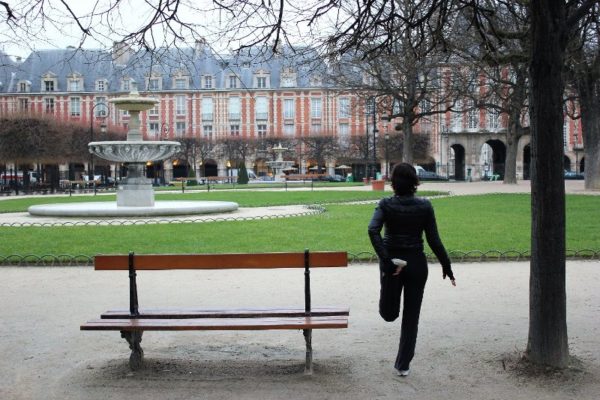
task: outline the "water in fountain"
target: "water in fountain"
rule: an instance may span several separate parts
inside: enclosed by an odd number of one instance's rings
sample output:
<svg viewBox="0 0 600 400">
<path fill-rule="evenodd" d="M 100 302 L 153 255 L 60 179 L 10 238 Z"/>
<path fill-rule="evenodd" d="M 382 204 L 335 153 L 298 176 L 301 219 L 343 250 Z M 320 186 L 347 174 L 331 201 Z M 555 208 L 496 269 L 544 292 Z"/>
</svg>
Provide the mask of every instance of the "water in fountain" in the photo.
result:
<svg viewBox="0 0 600 400">
<path fill-rule="evenodd" d="M 109 161 L 121 163 L 128 163 L 128 175 L 118 186 L 116 203 L 104 202 L 36 205 L 29 207 L 28 211 L 31 215 L 44 216 L 81 216 L 85 217 L 94 216 L 141 216 L 164 215 L 184 215 L 234 211 L 238 209 L 238 204 L 233 202 L 211 201 L 164 201 L 154 202 L 154 192 L 151 181 L 143 175 L 144 164 L 149 161 L 159 161 L 169 158 L 180 150 L 180 143 L 173 141 L 145 141 L 140 131 L 139 112 L 153 108 L 158 101 L 154 99 L 140 96 L 137 90 L 137 85 L 133 83 L 131 92 L 127 96 L 109 100 L 118 109 L 128 111 L 130 116 L 129 123 L 129 129 L 126 141 L 116 141 L 92 142 L 88 144 L 89 151 L 96 156 Z"/>
</svg>

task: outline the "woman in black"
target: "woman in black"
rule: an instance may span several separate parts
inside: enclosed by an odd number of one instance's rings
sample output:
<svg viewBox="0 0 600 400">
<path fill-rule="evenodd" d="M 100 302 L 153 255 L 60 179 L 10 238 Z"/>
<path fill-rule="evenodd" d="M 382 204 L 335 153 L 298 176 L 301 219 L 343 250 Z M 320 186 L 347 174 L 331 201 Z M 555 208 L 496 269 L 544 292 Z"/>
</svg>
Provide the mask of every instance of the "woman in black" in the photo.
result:
<svg viewBox="0 0 600 400">
<path fill-rule="evenodd" d="M 391 182 L 395 195 L 380 201 L 369 224 L 368 231 L 372 245 L 380 260 L 381 286 L 379 312 L 383 319 L 389 322 L 394 321 L 399 315 L 401 294 L 404 290 L 404 305 L 402 318 L 400 343 L 395 365 L 398 375 L 407 377 L 410 363 L 414 355 L 418 328 L 418 323 L 424 288 L 428 274 L 427 260 L 423 250 L 422 234 L 425 233 L 428 244 L 442 265 L 443 278 L 449 277 L 453 286 L 456 285 L 449 258 L 438 234 L 434 212 L 431 203 L 426 199 L 414 196 L 419 182 L 415 168 L 408 164 L 402 163 L 394 166 L 391 177 Z M 385 225 L 385 236 L 381 238 L 381 230 Z M 402 262 L 396 259 L 405 260 L 406 266 L 402 267 Z"/>
</svg>

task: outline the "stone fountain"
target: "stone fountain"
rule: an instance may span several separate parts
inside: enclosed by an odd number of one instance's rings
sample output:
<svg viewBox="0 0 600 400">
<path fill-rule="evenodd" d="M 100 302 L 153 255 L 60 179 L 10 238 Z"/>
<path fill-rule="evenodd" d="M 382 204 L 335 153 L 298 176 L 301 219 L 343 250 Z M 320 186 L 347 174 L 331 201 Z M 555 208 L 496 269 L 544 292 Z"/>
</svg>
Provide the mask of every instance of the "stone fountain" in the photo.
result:
<svg viewBox="0 0 600 400">
<path fill-rule="evenodd" d="M 127 176 L 117 189 L 117 207 L 154 207 L 154 193 L 151 180 L 144 176 L 144 166 L 147 161 L 159 161 L 169 158 L 180 150 L 180 143 L 173 141 L 144 141 L 140 128 L 139 114 L 154 107 L 159 100 L 140 96 L 135 83 L 133 83 L 132 90 L 128 96 L 109 100 L 118 110 L 127 110 L 130 116 L 129 123 L 129 129 L 126 142 L 118 141 L 92 142 L 88 144 L 89 152 L 100 158 L 113 162 L 128 163 L 128 169 Z"/>
<path fill-rule="evenodd" d="M 129 123 L 129 129 L 126 141 L 115 141 L 93 142 L 88 144 L 89 151 L 96 156 L 109 161 L 121 163 L 128 163 L 128 170 L 127 177 L 119 183 L 116 203 L 104 202 L 36 205 L 29 207 L 28 211 L 31 215 L 46 216 L 105 216 L 109 217 L 124 216 L 183 215 L 236 211 L 239 205 L 233 202 L 211 201 L 167 201 L 155 202 L 152 181 L 144 176 L 144 165 L 149 161 L 159 161 L 169 158 L 180 150 L 180 143 L 173 141 L 145 141 L 140 130 L 139 112 L 152 109 L 159 100 L 140 96 L 136 84 L 132 81 L 132 91 L 126 96 L 109 100 L 118 109 L 128 111 L 130 116 Z"/>
<path fill-rule="evenodd" d="M 272 149 L 276 154 L 276 161 L 267 161 L 266 164 L 274 170 L 274 177 L 275 181 L 285 181 L 285 176 L 284 169 L 291 167 L 294 163 L 293 161 L 289 161 L 283 160 L 283 152 L 287 151 L 288 149 L 281 146 L 280 142 L 278 145 L 273 147 Z"/>
</svg>

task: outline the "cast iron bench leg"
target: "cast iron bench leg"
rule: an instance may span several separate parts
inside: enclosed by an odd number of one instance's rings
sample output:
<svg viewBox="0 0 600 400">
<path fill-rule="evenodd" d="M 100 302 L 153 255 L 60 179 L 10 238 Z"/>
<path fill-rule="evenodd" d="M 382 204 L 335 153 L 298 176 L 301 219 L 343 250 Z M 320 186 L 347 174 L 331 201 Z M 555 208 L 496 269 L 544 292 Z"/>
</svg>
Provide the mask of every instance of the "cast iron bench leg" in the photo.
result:
<svg viewBox="0 0 600 400">
<path fill-rule="evenodd" d="M 141 368 L 143 364 L 143 350 L 140 345 L 142 338 L 143 331 L 121 331 L 121 337 L 125 339 L 129 344 L 129 346 L 132 351 L 130 357 L 129 363 L 131 370 L 137 370 Z"/>
<path fill-rule="evenodd" d="M 305 375 L 312 375 L 313 372 L 312 367 L 312 329 L 304 329 L 303 332 L 306 344 L 306 354 Z"/>
</svg>

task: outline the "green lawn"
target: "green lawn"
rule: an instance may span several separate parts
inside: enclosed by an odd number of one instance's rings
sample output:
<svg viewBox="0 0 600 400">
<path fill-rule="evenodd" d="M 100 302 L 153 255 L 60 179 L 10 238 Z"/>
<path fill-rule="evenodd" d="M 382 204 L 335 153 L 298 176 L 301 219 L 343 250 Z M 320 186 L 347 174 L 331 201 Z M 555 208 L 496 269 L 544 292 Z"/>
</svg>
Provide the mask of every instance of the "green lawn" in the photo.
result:
<svg viewBox="0 0 600 400">
<path fill-rule="evenodd" d="M 156 193 L 155 200 L 196 200 L 229 201 L 237 202 L 242 207 L 254 207 L 272 205 L 310 204 L 321 203 L 330 203 L 378 199 L 385 195 L 391 195 L 390 190 L 384 194 L 374 191 L 324 191 L 326 190 L 276 192 L 264 190 L 258 191 L 221 191 L 174 193 Z M 115 201 L 115 194 L 94 196 L 93 195 L 65 197 L 40 197 L 18 198 L 0 201 L 0 213 L 13 212 L 25 212 L 30 205 L 39 204 L 98 201 Z M 421 195 L 430 195 L 441 194 L 441 192 L 425 192 Z"/>
<path fill-rule="evenodd" d="M 242 185 L 235 183 L 210 183 L 210 190 L 245 190 L 268 189 L 281 189 L 286 187 L 291 188 L 297 188 L 301 187 L 308 188 L 333 187 L 349 187 L 364 186 L 364 183 L 360 182 L 348 182 L 302 181 L 291 181 L 287 182 L 275 182 L 253 183 Z M 207 185 L 194 185 L 192 186 L 186 185 L 185 191 L 208 191 Z M 173 186 L 167 186 L 155 187 L 155 191 L 168 191 L 177 190 L 181 191 L 181 185 L 175 185 Z"/>
<path fill-rule="evenodd" d="M 123 253 L 132 250 L 138 253 L 242 252 L 292 251 L 308 248 L 312 250 L 341 250 L 355 254 L 372 251 L 367 235 L 367 226 L 375 205 L 347 205 L 335 204 L 326 206 L 327 212 L 315 216 L 253 221 L 107 227 L 1 228 L 0 257 L 12 254 L 48 254 L 93 255 L 99 253 Z M 448 250 L 501 250 L 528 250 L 530 246 L 530 196 L 518 194 L 495 194 L 478 196 L 465 196 L 433 199 L 441 236 Z M 597 233 L 600 216 L 600 196 L 567 196 L 567 248 L 572 250 L 589 249 L 600 249 L 600 237 Z M 311 203 L 329 196 L 322 195 L 317 192 L 283 193 L 265 192 L 237 193 L 215 193 L 210 199 L 228 199 L 257 205 L 262 201 L 268 204 L 283 203 L 286 196 L 292 194 Z M 335 198 L 338 192 L 325 192 Z M 370 192 L 352 192 L 357 195 Z"/>
</svg>

